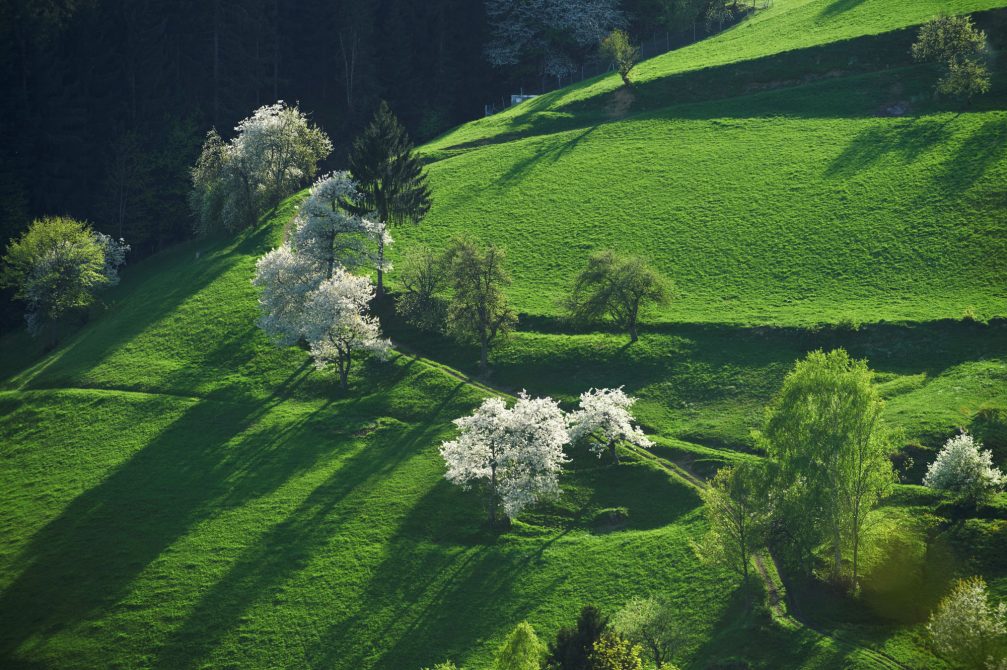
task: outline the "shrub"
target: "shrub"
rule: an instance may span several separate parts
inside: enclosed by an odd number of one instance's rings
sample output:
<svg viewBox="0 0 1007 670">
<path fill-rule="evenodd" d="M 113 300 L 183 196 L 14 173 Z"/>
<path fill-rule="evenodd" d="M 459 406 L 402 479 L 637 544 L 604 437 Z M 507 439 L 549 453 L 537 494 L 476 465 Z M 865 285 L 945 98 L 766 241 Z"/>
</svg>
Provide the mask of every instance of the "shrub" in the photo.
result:
<svg viewBox="0 0 1007 670">
<path fill-rule="evenodd" d="M 927 628 L 934 646 L 939 653 L 966 668 L 982 668 L 993 661 L 993 656 L 1002 645 L 1002 638 L 1007 632 L 1007 605 L 1000 603 L 994 606 L 990 601 L 986 583 L 980 576 L 964 580 L 959 580 L 931 616 Z"/>
<path fill-rule="evenodd" d="M 964 432 L 946 441 L 936 459 L 929 467 L 923 481 L 925 486 L 950 493 L 960 502 L 975 505 L 1003 487 L 1005 479 L 1003 473 L 992 465 L 992 455 L 990 451 L 982 449 L 982 443 L 976 440 L 970 435 Z"/>
</svg>

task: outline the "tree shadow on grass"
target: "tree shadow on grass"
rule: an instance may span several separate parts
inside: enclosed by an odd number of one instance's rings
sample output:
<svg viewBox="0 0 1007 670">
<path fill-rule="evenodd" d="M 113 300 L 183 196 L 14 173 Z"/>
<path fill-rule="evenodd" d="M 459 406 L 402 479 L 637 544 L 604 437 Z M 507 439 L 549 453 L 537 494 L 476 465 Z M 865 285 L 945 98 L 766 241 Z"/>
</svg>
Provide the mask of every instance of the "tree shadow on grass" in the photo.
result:
<svg viewBox="0 0 1007 670">
<path fill-rule="evenodd" d="M 513 592 L 516 581 L 528 568 L 529 555 L 522 546 L 486 528 L 480 504 L 473 510 L 472 492 L 465 494 L 442 480 L 432 487 L 410 511 L 386 545 L 383 562 L 376 567 L 358 600 L 361 605 L 327 629 L 316 649 L 309 650 L 311 667 L 326 668 L 337 667 L 354 668 L 371 667 L 404 668 L 419 667 L 470 653 L 476 641 L 524 616 L 559 585 L 559 577 L 537 588 L 535 602 Z M 359 644 L 367 639 L 369 646 Z"/>
<path fill-rule="evenodd" d="M 891 125 L 872 125 L 857 134 L 838 157 L 829 165 L 825 172 L 826 176 L 845 178 L 850 177 L 867 169 L 887 156 L 893 157 L 905 163 L 911 163 L 924 153 L 941 146 L 946 142 L 953 132 L 952 123 L 956 117 L 950 117 L 943 120 L 918 118 L 901 121 Z"/>
<path fill-rule="evenodd" d="M 327 404 L 323 404 L 290 423 L 259 423 L 282 400 L 278 397 L 258 404 L 245 404 L 197 401 L 153 440 L 94 487 L 74 498 L 59 515 L 35 534 L 16 561 L 20 574 L 0 595 L 0 658 L 14 661 L 21 643 L 53 636 L 120 601 L 141 572 L 198 521 L 217 515 L 221 507 L 235 506 L 276 489 L 293 475 L 313 466 L 322 453 L 312 442 L 292 439 L 294 432 L 314 429 Z M 303 375 L 303 368 L 289 377 L 291 386 Z"/>
<path fill-rule="evenodd" d="M 182 626 L 177 629 L 157 652 L 156 667 L 173 668 L 197 667 L 204 662 L 226 635 L 240 624 L 243 615 L 255 602 L 270 595 L 280 599 L 282 584 L 307 566 L 317 550 L 340 536 L 348 525 L 366 515 L 373 489 L 406 462 L 427 447 L 442 428 L 442 411 L 451 404 L 463 385 L 459 383 L 430 410 L 426 421 L 412 428 L 404 428 L 397 422 L 356 440 L 352 450 L 343 456 L 341 464 L 324 483 L 314 489 L 283 521 L 267 530 L 262 537 L 255 539 L 232 564 L 225 576 L 203 593 Z M 308 445 L 315 441 L 314 427 L 306 425 L 298 439 Z M 349 418 L 340 413 L 340 420 L 345 421 Z"/>
<path fill-rule="evenodd" d="M 127 275 L 112 295 L 118 307 L 94 321 L 68 340 L 59 350 L 15 376 L 14 381 L 35 388 L 51 387 L 99 365 L 116 351 L 136 339 L 173 313 L 184 303 L 219 279 L 234 267 L 236 260 L 232 247 L 217 241 L 208 251 L 197 252 L 193 243 L 167 252 L 162 256 L 145 260 L 133 275 Z M 237 247 L 260 248 L 270 236 L 269 227 L 262 227 L 236 243 Z"/>
<path fill-rule="evenodd" d="M 959 192 L 963 192 L 984 176 L 991 167 L 1002 161 L 1007 154 L 1007 117 L 990 118 L 971 133 L 960 145 L 950 160 L 949 159 L 935 177 L 942 184 Z"/>
<path fill-rule="evenodd" d="M 862 4 L 865 0 L 834 0 L 820 11 L 819 17 L 823 19 L 833 18 L 837 15 L 851 10 Z"/>
</svg>

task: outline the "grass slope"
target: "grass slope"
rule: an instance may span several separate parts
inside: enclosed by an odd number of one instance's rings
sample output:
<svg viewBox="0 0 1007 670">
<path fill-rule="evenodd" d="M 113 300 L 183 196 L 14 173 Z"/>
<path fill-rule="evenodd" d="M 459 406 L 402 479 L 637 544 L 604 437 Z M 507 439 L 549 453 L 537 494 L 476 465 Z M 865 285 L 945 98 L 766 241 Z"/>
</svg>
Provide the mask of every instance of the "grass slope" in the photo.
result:
<svg viewBox="0 0 1007 670">
<path fill-rule="evenodd" d="M 718 35 L 640 63 L 634 70 L 632 77 L 637 86 L 646 87 L 652 83 L 686 73 L 718 68 L 746 61 L 762 59 L 784 53 L 820 47 L 842 41 L 895 31 L 921 23 L 942 12 L 962 14 L 1006 7 L 1004 0 L 774 0 L 769 8 Z M 612 73 L 546 94 L 489 117 L 469 123 L 452 130 L 430 143 L 424 150 L 430 152 L 463 144 L 491 141 L 495 138 L 571 121 L 584 113 L 590 104 L 600 107 L 599 99 L 617 90 L 621 84 L 618 74 Z M 670 90 L 664 104 L 675 99 L 677 92 Z M 855 63 L 847 58 L 841 67 L 853 67 Z M 806 68 L 814 66 L 806 57 L 801 65 Z"/>
<path fill-rule="evenodd" d="M 359 369 L 350 394 L 339 394 L 330 375 L 313 371 L 303 351 L 275 349 L 254 327 L 255 300 L 249 281 L 254 259 L 276 239 L 277 225 L 230 244 L 190 244 L 128 271 L 107 312 L 27 370 L 10 376 L 0 396 L 0 622 L 0 663 L 5 667 L 256 667 L 409 668 L 451 657 L 479 668 L 512 625 L 525 618 L 549 634 L 586 601 L 616 606 L 632 595 L 665 590 L 680 599 L 697 651 L 720 618 L 731 616 L 732 579 L 699 567 L 687 544 L 703 529 L 698 500 L 691 490 L 644 462 L 613 470 L 588 457 L 576 463 L 559 504 L 539 510 L 504 536 L 485 533 L 477 496 L 446 485 L 435 445 L 451 433 L 450 419 L 469 410 L 483 394 L 434 366 L 403 357 Z M 593 512 L 616 505 L 630 509 L 629 526 L 611 533 L 594 529 Z"/>
<path fill-rule="evenodd" d="M 1007 314 L 1007 250 L 1003 214 L 1007 201 L 1007 113 L 936 114 L 910 118 L 835 117 L 836 102 L 856 100 L 861 89 L 877 90 L 886 83 L 871 77 L 762 94 L 747 99 L 670 108 L 620 121 L 482 147 L 429 166 L 436 203 L 422 226 L 398 230 L 401 250 L 422 242 L 435 246 L 462 232 L 507 246 L 515 282 L 512 294 L 519 310 L 534 315 L 557 315 L 573 277 L 592 250 L 609 247 L 643 255 L 675 280 L 680 296 L 652 320 L 784 325 L 959 318 L 968 307 L 987 317 Z M 789 116 L 774 116 L 773 107 L 787 107 Z"/>
<path fill-rule="evenodd" d="M 405 356 L 358 368 L 345 395 L 297 349 L 277 349 L 254 326 L 253 260 L 276 242 L 293 200 L 267 225 L 232 242 L 194 242 L 129 269 L 104 313 L 45 355 L 20 335 L 5 339 L 0 354 L 0 663 L 5 667 L 224 667 L 415 668 L 448 658 L 482 669 L 507 630 L 524 618 L 548 636 L 588 601 L 613 609 L 634 595 L 665 591 L 675 598 L 692 641 L 677 660 L 686 668 L 744 659 L 753 668 L 885 668 L 863 645 L 879 648 L 909 667 L 941 668 L 924 646 L 920 622 L 951 576 L 981 571 L 1000 594 L 1007 594 L 1003 500 L 964 520 L 917 487 L 901 487 L 885 508 L 865 568 L 864 597 L 854 603 L 808 585 L 790 584 L 819 630 L 775 620 L 763 606 L 749 612 L 729 575 L 699 566 L 687 543 L 704 531 L 697 495 L 650 456 L 613 468 L 581 454 L 565 479 L 563 500 L 536 510 L 505 534 L 487 534 L 476 497 L 446 485 L 435 446 L 485 393 L 443 367 Z M 673 458 L 702 473 L 751 454 L 746 436 L 793 361 L 815 347 L 845 346 L 878 369 L 891 420 L 931 447 L 985 404 L 1007 404 L 1007 355 L 1003 321 L 986 326 L 955 321 L 968 306 L 984 316 L 1004 315 L 1005 116 L 999 93 L 968 114 L 943 113 L 927 99 L 925 71 L 879 65 L 906 37 L 889 33 L 946 8 L 966 12 L 1004 4 L 979 0 L 952 2 L 777 0 L 773 9 L 715 39 L 641 65 L 637 107 L 613 115 L 604 77 L 460 129 L 428 147 L 436 206 L 422 226 L 397 230 L 399 250 L 464 232 L 508 245 L 524 329 L 494 355 L 494 384 L 571 398 L 589 385 L 624 385 L 642 398 L 641 417 L 658 441 L 655 456 Z M 572 331 L 558 319 L 557 301 L 590 250 L 604 245 L 645 253 L 676 279 L 681 295 L 632 348 L 616 333 Z M 393 335 L 450 366 L 469 368 L 475 352 L 389 323 Z M 627 506 L 629 524 L 613 530 L 592 522 L 599 509 Z M 878 106 L 910 100 L 913 114 L 901 119 L 876 118 Z M 835 58 L 866 64 L 826 76 Z M 814 77 L 802 76 L 801 60 L 817 61 Z M 728 72 L 728 84 L 703 92 Z"/>
</svg>

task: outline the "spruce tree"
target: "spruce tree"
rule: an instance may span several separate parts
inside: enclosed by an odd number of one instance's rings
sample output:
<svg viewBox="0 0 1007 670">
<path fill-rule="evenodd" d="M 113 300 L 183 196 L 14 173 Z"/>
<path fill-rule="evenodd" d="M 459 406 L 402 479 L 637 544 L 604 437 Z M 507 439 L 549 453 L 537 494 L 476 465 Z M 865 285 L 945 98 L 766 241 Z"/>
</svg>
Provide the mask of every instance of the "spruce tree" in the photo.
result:
<svg viewBox="0 0 1007 670">
<path fill-rule="evenodd" d="M 405 129 L 394 115 L 386 102 L 382 100 L 371 123 L 354 141 L 349 158 L 349 170 L 360 191 L 360 198 L 346 207 L 360 215 L 373 215 L 390 227 L 409 221 L 418 223 L 429 210 L 431 203 L 430 192 L 421 161 L 414 155 L 412 143 Z M 384 240 L 379 242 L 378 256 L 377 293 L 380 298 L 383 293 Z"/>
</svg>

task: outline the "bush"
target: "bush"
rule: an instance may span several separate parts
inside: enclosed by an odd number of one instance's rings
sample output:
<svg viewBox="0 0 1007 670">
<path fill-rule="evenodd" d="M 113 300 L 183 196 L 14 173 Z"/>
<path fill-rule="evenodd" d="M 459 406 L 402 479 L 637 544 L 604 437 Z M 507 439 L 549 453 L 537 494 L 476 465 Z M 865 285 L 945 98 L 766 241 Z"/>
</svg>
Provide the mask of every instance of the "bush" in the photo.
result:
<svg viewBox="0 0 1007 670">
<path fill-rule="evenodd" d="M 625 526 L 628 522 L 630 514 L 628 509 L 624 507 L 602 508 L 592 515 L 592 525 L 597 529 L 607 530 L 619 527 Z"/>
<path fill-rule="evenodd" d="M 1005 480 L 1003 473 L 992 465 L 992 455 L 990 451 L 982 449 L 982 443 L 964 432 L 947 441 L 939 453 L 936 460 L 930 465 L 923 480 L 925 486 L 950 493 L 960 502 L 975 505 L 1002 488 Z"/>
<path fill-rule="evenodd" d="M 990 601 L 986 583 L 980 576 L 964 580 L 959 580 L 933 613 L 927 626 L 934 646 L 939 653 L 961 666 L 968 668 L 985 668 L 987 662 L 992 662 L 1007 628 L 1007 605 L 1000 603 L 994 606 Z"/>
</svg>

